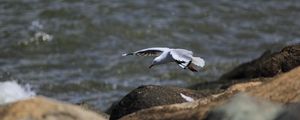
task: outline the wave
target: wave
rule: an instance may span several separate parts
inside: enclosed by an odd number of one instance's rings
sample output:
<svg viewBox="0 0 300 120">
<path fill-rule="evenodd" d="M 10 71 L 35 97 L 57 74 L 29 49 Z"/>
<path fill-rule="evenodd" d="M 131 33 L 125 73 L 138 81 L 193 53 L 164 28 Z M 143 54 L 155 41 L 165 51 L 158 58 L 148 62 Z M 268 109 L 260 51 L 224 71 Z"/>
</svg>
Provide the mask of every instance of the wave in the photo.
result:
<svg viewBox="0 0 300 120">
<path fill-rule="evenodd" d="M 7 81 L 3 82 L 0 82 L 0 105 L 1 105 L 17 101 L 27 99 L 31 97 L 36 95 L 36 93 L 29 88 L 31 88 L 29 84 L 22 86 L 15 81 Z"/>
</svg>

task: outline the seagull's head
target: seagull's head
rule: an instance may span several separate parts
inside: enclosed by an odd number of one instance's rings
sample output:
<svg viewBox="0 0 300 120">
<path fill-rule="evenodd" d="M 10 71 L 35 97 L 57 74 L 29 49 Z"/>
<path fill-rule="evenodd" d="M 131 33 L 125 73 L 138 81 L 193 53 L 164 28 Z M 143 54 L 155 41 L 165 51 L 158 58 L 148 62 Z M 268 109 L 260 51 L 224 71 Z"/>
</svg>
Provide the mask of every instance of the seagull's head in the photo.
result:
<svg viewBox="0 0 300 120">
<path fill-rule="evenodd" d="M 159 62 L 158 61 L 154 59 L 152 62 L 152 64 L 148 67 L 151 68 L 154 66 L 159 64 Z"/>
</svg>

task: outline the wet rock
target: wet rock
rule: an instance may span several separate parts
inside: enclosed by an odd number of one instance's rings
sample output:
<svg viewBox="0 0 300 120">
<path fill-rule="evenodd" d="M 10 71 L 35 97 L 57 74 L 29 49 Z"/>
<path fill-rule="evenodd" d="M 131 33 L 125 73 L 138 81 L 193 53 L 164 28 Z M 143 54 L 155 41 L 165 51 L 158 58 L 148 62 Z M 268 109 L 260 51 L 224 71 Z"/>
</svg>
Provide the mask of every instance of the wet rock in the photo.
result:
<svg viewBox="0 0 300 120">
<path fill-rule="evenodd" d="M 250 62 L 242 64 L 231 71 L 221 76 L 220 80 L 225 80 L 244 79 L 262 77 L 272 77 L 280 73 L 289 71 L 290 70 L 300 65 L 300 44 L 298 44 L 294 45 L 288 46 L 284 48 L 279 52 L 272 53 L 268 51 L 264 53 L 261 57 Z"/>
<path fill-rule="evenodd" d="M 91 111 L 89 111 L 80 107 L 66 103 L 61 102 L 42 97 L 35 97 L 30 99 L 18 101 L 4 106 L 0 106 L 0 119 L 3 120 L 106 120 L 105 117 Z"/>
<path fill-rule="evenodd" d="M 165 87 L 152 85 L 148 85 L 146 86 L 142 86 L 132 91 L 121 100 L 112 110 L 110 119 L 113 120 L 117 119 L 123 116 L 137 111 L 155 106 L 166 105 L 187 102 L 187 100 L 182 97 L 182 95 L 190 97 L 193 99 L 197 99 L 202 97 L 205 96 L 195 91 L 187 89 L 174 87 Z"/>
<path fill-rule="evenodd" d="M 212 110 L 207 116 L 205 120 L 274 120 L 282 110 L 283 109 L 281 105 L 267 101 L 258 99 L 247 95 L 245 94 L 238 94 L 229 100 L 229 102 Z"/>
<path fill-rule="evenodd" d="M 273 102 L 284 104 L 300 102 L 300 66 L 288 72 L 275 77 L 268 80 L 263 83 L 259 81 L 253 82 L 239 83 L 229 87 L 224 92 L 205 97 L 193 102 L 177 104 L 158 106 L 138 111 L 125 116 L 120 119 L 123 120 L 142 120 L 140 119 L 147 120 L 199 120 L 204 119 L 207 115 L 208 111 L 212 110 L 212 109 L 225 103 L 229 99 L 233 96 L 242 91 L 246 93 L 251 96 L 261 99 L 267 100 Z M 271 107 L 268 109 L 269 105 L 264 105 L 266 110 L 271 109 Z M 261 106 L 254 106 L 254 109 L 257 109 Z M 274 108 L 275 111 L 278 108 Z M 280 116 L 280 113 L 276 114 Z M 256 103 L 261 103 L 259 102 L 253 102 Z"/>
</svg>

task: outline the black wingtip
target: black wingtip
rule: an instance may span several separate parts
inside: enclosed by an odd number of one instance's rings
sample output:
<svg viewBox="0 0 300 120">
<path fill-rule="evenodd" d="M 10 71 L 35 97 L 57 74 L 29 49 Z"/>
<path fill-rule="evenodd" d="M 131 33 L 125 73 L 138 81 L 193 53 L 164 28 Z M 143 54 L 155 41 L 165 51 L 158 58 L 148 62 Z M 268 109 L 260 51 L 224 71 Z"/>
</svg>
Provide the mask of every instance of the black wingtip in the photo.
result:
<svg viewBox="0 0 300 120">
<path fill-rule="evenodd" d="M 122 54 L 122 56 L 126 56 L 133 55 L 133 53 L 126 53 Z"/>
</svg>

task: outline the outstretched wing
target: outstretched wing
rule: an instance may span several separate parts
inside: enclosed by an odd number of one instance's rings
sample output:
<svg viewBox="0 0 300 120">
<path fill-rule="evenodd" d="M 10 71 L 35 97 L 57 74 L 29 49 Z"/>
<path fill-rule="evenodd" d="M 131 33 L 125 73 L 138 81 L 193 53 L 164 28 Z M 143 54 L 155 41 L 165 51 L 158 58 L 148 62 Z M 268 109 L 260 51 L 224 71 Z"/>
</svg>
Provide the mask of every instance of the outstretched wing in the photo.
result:
<svg viewBox="0 0 300 120">
<path fill-rule="evenodd" d="M 187 50 L 181 49 L 174 49 L 170 51 L 170 54 L 175 61 L 176 61 L 179 66 L 185 69 L 191 62 L 192 60 L 192 52 Z"/>
<path fill-rule="evenodd" d="M 192 56 L 193 54 L 193 52 L 185 49 L 173 49 L 173 51 L 174 51 L 181 54 L 190 55 Z"/>
<path fill-rule="evenodd" d="M 158 56 L 163 52 L 167 50 L 169 50 L 169 48 L 155 47 L 151 48 L 148 48 L 140 50 L 130 53 L 123 54 L 122 56 L 134 55 L 141 56 Z"/>
</svg>

